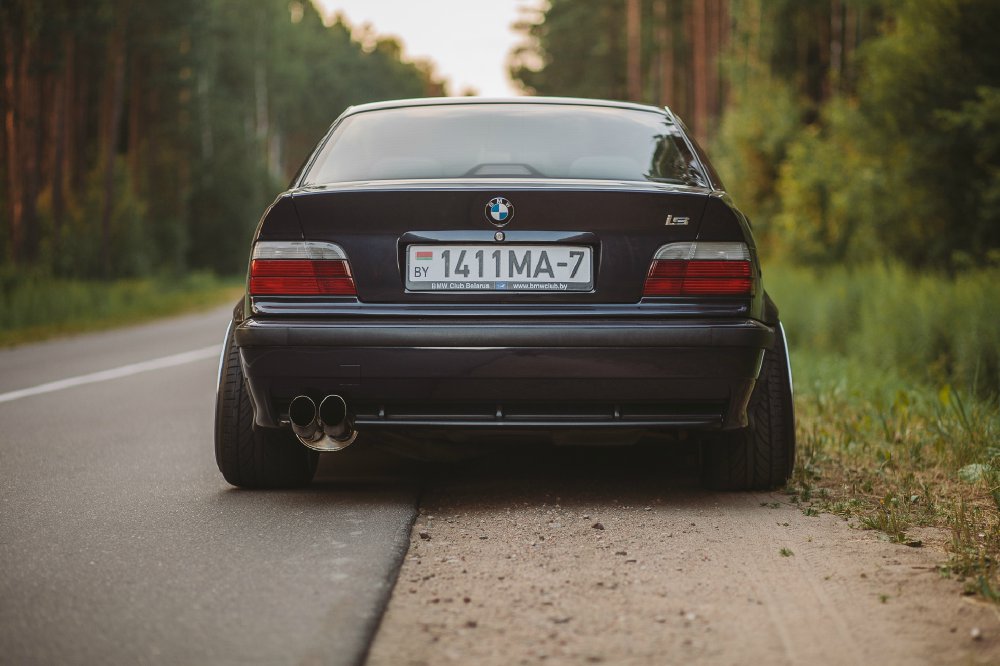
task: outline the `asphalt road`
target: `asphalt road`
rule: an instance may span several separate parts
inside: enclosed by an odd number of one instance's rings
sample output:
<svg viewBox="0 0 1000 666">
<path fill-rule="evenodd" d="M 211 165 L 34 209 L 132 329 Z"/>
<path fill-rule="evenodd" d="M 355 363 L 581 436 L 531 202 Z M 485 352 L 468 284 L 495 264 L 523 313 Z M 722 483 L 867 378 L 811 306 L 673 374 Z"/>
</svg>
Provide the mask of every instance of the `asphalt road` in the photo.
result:
<svg viewBox="0 0 1000 666">
<path fill-rule="evenodd" d="M 217 362 L 229 308 L 154 324 L 0 351 L 0 663 L 166 663 L 307 663 L 354 664 L 362 660 L 391 588 L 400 558 L 406 550 L 417 499 L 417 483 L 403 469 L 373 458 L 363 447 L 323 459 L 316 484 L 297 492 L 247 492 L 228 487 L 215 466 L 212 435 Z"/>
<path fill-rule="evenodd" d="M 836 516 L 806 514 L 781 493 L 711 493 L 697 488 L 697 458 L 691 446 L 539 450 L 514 440 L 481 459 L 421 466 L 382 456 L 363 444 L 323 457 L 316 483 L 296 492 L 248 492 L 228 487 L 214 465 L 212 430 L 218 356 L 228 314 L 227 308 L 144 326 L 0 351 L 0 664 L 363 664 L 397 664 L 624 663 L 725 663 L 1000 663 L 1000 625 L 994 607 L 960 597 L 961 583 L 939 577 L 937 566 L 947 556 L 931 544 L 949 537 L 932 531 L 920 536 L 929 546 L 915 550 L 850 527 Z"/>
</svg>

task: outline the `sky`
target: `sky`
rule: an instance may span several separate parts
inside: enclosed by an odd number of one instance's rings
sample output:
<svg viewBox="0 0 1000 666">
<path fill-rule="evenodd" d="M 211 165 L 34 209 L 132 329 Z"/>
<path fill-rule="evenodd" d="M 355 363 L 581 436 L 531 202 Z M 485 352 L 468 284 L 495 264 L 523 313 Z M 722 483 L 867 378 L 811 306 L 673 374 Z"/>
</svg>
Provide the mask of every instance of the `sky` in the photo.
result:
<svg viewBox="0 0 1000 666">
<path fill-rule="evenodd" d="M 403 45 L 406 60 L 429 59 L 435 63 L 438 76 L 447 80 L 450 94 L 459 95 L 469 88 L 484 96 L 507 96 L 521 94 L 507 76 L 507 58 L 513 47 L 522 40 L 511 26 L 521 17 L 520 8 L 537 8 L 545 0 L 314 0 L 322 14 L 329 19 L 340 11 L 355 30 L 367 23 L 378 36 L 395 36 Z"/>
</svg>

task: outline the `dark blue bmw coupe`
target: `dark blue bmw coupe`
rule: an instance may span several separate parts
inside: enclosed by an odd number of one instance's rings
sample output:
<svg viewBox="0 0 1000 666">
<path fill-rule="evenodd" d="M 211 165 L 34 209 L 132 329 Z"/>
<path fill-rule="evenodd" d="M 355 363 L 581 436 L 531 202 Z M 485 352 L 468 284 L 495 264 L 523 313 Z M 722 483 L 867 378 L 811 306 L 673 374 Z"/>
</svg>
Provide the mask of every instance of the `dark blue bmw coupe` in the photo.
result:
<svg viewBox="0 0 1000 666">
<path fill-rule="evenodd" d="M 795 444 L 791 373 L 778 310 L 765 292 L 749 221 L 733 203 L 706 157 L 670 110 L 626 103 L 560 98 L 485 99 L 458 98 L 397 101 L 352 107 L 337 119 L 290 185 L 265 212 L 253 238 L 245 296 L 234 310 L 219 372 L 215 448 L 218 465 L 228 482 L 241 487 L 287 487 L 310 482 L 321 451 L 339 451 L 359 438 L 400 442 L 448 441 L 467 446 L 504 439 L 596 443 L 698 437 L 705 481 L 711 488 L 764 489 L 785 483 L 793 467 Z"/>
</svg>

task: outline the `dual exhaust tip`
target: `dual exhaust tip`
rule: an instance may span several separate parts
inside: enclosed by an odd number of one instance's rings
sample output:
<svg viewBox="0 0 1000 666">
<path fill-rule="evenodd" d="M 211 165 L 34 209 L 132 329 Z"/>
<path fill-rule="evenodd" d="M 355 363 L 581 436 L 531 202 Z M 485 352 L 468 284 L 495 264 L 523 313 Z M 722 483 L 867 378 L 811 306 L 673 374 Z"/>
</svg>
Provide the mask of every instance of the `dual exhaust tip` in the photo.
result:
<svg viewBox="0 0 1000 666">
<path fill-rule="evenodd" d="M 354 442 L 357 436 L 357 432 L 347 414 L 347 406 L 345 400 L 340 395 L 328 395 L 320 403 L 318 407 L 312 399 L 304 395 L 299 395 L 292 400 L 289 407 L 289 416 L 293 431 L 301 443 L 311 449 L 319 451 L 340 451 Z"/>
</svg>

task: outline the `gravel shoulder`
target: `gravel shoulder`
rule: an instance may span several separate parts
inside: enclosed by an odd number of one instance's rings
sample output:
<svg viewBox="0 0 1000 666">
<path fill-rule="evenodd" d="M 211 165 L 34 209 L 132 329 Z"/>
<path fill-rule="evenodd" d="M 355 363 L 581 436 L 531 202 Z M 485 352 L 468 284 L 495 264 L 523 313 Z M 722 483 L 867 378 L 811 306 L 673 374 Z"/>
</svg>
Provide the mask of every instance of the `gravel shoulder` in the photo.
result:
<svg viewBox="0 0 1000 666">
<path fill-rule="evenodd" d="M 941 578 L 936 567 L 945 557 L 926 534 L 925 547 L 913 548 L 880 540 L 877 533 L 855 529 L 833 515 L 807 516 L 784 495 L 768 493 L 717 493 L 700 490 L 693 479 L 693 455 L 637 448 L 614 450 L 557 449 L 543 455 L 526 451 L 442 469 L 425 491 L 406 558 L 368 659 L 370 665 L 464 663 L 488 664 L 583 663 L 647 664 L 658 663 L 717 664 L 1000 663 L 1000 615 L 996 607 L 960 595 L 961 584 Z"/>
</svg>

